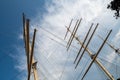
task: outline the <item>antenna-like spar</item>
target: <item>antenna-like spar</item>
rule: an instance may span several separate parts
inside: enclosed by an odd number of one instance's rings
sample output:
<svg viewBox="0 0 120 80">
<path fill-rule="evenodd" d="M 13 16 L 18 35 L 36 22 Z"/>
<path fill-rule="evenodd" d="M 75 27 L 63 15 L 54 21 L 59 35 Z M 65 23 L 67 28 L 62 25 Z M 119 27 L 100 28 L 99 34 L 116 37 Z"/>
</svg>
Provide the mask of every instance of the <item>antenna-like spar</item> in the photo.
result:
<svg viewBox="0 0 120 80">
<path fill-rule="evenodd" d="M 116 52 L 114 53 L 117 53 L 120 57 L 120 49 L 115 47 L 115 46 L 111 44 L 107 41 L 106 40 L 106 44 Z M 99 38 L 103 40 L 104 40 L 99 34 L 98 36 Z"/>
<path fill-rule="evenodd" d="M 82 20 L 82 18 L 79 20 L 77 20 L 75 26 L 71 35 L 67 44 L 67 51 L 68 51 L 74 38 L 74 36 L 75 36 L 79 26 Z"/>
<path fill-rule="evenodd" d="M 97 53 L 97 54 L 94 55 L 88 48 L 88 46 L 93 36 L 94 35 L 97 28 L 99 24 L 97 24 L 90 37 L 85 47 L 85 43 L 89 35 L 93 25 L 93 22 L 91 26 L 90 27 L 90 28 L 87 33 L 83 42 L 78 38 L 80 37 L 78 37 L 76 32 L 78 28 L 76 28 L 76 25 L 73 30 L 73 31 L 70 30 L 70 26 L 69 28 L 67 27 L 66 26 L 67 30 L 67 34 L 69 32 L 71 35 L 68 41 L 67 47 L 67 51 L 68 50 L 70 46 L 72 41 L 74 40 L 72 39 L 76 39 L 79 43 L 81 46 L 80 50 L 79 50 L 77 55 L 74 61 L 74 63 L 77 61 L 78 57 L 79 57 L 79 59 L 75 67 L 76 69 L 78 65 L 83 56 L 83 55 L 85 52 L 86 51 L 89 55 L 92 60 L 92 61 L 89 66 L 90 66 L 88 70 L 87 70 L 82 78 L 84 78 L 84 77 L 87 73 L 93 63 L 96 63 L 107 76 L 109 79 L 114 80 L 116 80 L 114 78 L 110 73 L 102 64 L 97 58 L 97 56 L 101 50 L 109 36 L 112 31 L 111 29 L 109 33 L 110 34 L 108 34 L 103 43 L 99 49 Z M 81 55 L 80 54 L 82 47 L 83 49 L 84 47 L 84 49 Z M 78 23 L 77 21 L 76 24 Z M 79 56 L 80 55 L 80 57 Z"/>
<path fill-rule="evenodd" d="M 92 61 L 91 62 L 84 74 L 81 80 L 83 80 L 85 76 L 91 67 L 93 63 L 97 57 L 104 45 L 110 35 L 112 31 L 113 30 L 110 30 L 107 36 L 102 44 L 99 49 L 97 53 L 92 57 Z"/>
<path fill-rule="evenodd" d="M 72 18 L 68 28 L 67 27 L 67 31 L 65 35 L 64 40 L 65 40 L 70 28 L 73 20 Z"/>
<path fill-rule="evenodd" d="M 80 57 L 79 58 L 79 59 L 75 67 L 75 69 L 76 69 L 79 63 L 85 52 L 87 47 L 88 47 L 89 44 L 96 30 L 98 26 L 98 23 L 95 28 L 88 41 Z"/>
<path fill-rule="evenodd" d="M 92 28 L 93 24 L 93 22 L 88 32 L 87 33 L 83 43 L 80 49 L 79 50 L 74 62 L 74 65 L 76 61 L 83 47 L 83 46 L 85 43 L 90 32 Z"/>
</svg>

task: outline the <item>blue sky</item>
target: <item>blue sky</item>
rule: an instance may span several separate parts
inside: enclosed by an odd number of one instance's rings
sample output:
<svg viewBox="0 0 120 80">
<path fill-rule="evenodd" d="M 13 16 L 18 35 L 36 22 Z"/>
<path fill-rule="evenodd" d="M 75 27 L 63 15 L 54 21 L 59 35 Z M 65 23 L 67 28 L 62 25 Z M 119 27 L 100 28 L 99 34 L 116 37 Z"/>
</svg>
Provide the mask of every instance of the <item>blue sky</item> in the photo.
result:
<svg viewBox="0 0 120 80">
<path fill-rule="evenodd" d="M 1 43 L 0 52 L 0 71 L 1 79 L 4 80 L 26 80 L 26 58 L 24 49 L 24 45 L 22 37 L 22 15 L 23 11 L 26 15 L 26 17 L 30 19 L 31 23 L 30 25 L 31 33 L 32 35 L 34 27 L 35 28 L 37 28 L 37 34 L 35 48 L 35 60 L 39 62 L 37 67 L 39 76 L 40 76 L 41 80 L 47 79 L 50 80 L 60 79 L 61 75 L 62 76 L 61 80 L 64 80 L 77 79 L 79 75 L 81 70 L 83 69 L 85 64 L 91 59 L 89 57 L 86 52 L 86 54 L 79 65 L 77 69 L 75 71 L 74 68 L 73 61 L 76 55 L 77 51 L 76 49 L 72 48 L 67 52 L 65 48 L 54 41 L 51 39 L 54 39 L 59 42 L 65 44 L 69 37 L 64 41 L 51 35 L 41 28 L 41 27 L 53 33 L 59 37 L 63 39 L 63 38 L 65 34 L 66 30 L 65 26 L 69 25 L 70 20 L 73 18 L 74 20 L 72 27 L 74 25 L 76 20 L 82 17 L 83 19 L 82 23 L 78 31 L 77 35 L 79 35 L 81 40 L 84 38 L 85 34 L 89 27 L 92 22 L 96 24 L 96 23 L 100 23 L 99 29 L 98 29 L 96 33 L 101 35 L 101 36 L 105 37 L 105 34 L 111 29 L 113 29 L 113 32 L 109 40 L 112 44 L 114 44 L 118 47 L 120 47 L 119 37 L 120 35 L 120 29 L 119 27 L 120 23 L 120 19 L 116 20 L 114 16 L 113 18 L 114 13 L 109 10 L 106 9 L 106 6 L 109 1 L 110 0 L 53 0 L 49 1 L 45 0 L 38 0 L 34 1 L 22 0 L 21 1 L 17 0 L 9 1 L 5 0 L 1 0 L 0 3 L 0 23 L 1 27 L 0 32 L 0 45 Z M 104 49 L 102 51 L 99 57 L 100 58 L 107 59 L 111 62 L 115 62 L 116 64 L 120 61 L 116 54 L 106 45 Z M 86 80 L 90 79 L 93 80 L 101 80 L 101 76 L 98 75 L 103 72 L 97 68 L 95 63 L 85 79 Z M 91 43 L 89 47 L 94 54 L 97 50 L 96 45 L 99 46 L 101 41 L 98 41 L 99 38 L 95 36 L 94 40 Z M 114 77 L 116 78 L 120 76 L 120 74 L 116 75 L 111 69 L 112 66 L 103 62 L 103 63 L 107 68 L 109 71 L 115 75 Z M 75 40 L 73 44 L 79 48 L 80 47 Z M 67 63 L 64 69 L 64 65 L 68 56 L 69 56 Z M 95 76 L 90 76 L 95 72 Z M 104 79 L 108 79 L 107 78 L 104 74 Z M 118 59 L 116 63 L 115 60 Z M 63 71 L 63 76 L 62 74 Z M 17 77 L 15 76 L 18 75 Z"/>
<path fill-rule="evenodd" d="M 0 45 L 1 43 L 0 52 L 0 74 L 1 80 L 17 80 L 16 78 L 12 78 L 19 72 L 17 71 L 19 70 L 15 69 L 15 64 L 17 64 L 17 59 L 15 59 L 11 56 L 18 55 L 18 53 L 16 49 L 16 47 L 22 46 L 23 47 L 24 47 L 23 40 L 19 39 L 20 32 L 21 34 L 22 32 L 22 15 L 23 11 L 29 18 L 31 18 L 35 17 L 38 11 L 41 11 L 41 15 L 44 11 L 44 0 L 35 0 L 37 1 L 29 0 L 11 0 L 13 1 L 7 0 L 0 0 L 0 26 L 1 24 L 0 29 L 1 27 L 0 32 Z M 25 55 L 23 52 L 21 55 Z"/>
</svg>

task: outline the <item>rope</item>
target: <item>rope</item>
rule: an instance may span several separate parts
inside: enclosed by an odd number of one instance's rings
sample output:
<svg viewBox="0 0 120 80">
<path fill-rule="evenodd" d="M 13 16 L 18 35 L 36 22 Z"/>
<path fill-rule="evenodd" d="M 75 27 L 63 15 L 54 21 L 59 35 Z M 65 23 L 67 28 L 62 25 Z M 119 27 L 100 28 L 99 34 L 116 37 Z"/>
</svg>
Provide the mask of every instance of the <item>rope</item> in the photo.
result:
<svg viewBox="0 0 120 80">
<path fill-rule="evenodd" d="M 64 65 L 63 68 L 61 75 L 59 78 L 59 80 L 61 80 L 63 75 L 66 68 L 66 65 L 70 56 L 70 52 L 67 57 Z"/>
<path fill-rule="evenodd" d="M 51 76 L 54 80 L 56 80 L 56 78 L 47 70 L 43 64 L 41 65 L 42 67 L 45 71 L 46 73 L 47 71 L 47 74 Z M 48 63 L 46 64 L 50 63 L 47 59 Z M 40 62 L 39 61 L 39 63 L 40 63 Z M 40 71 L 41 71 L 41 70 L 40 69 Z"/>
<path fill-rule="evenodd" d="M 62 46 L 66 48 L 66 45 L 63 43 L 59 41 L 54 39 L 55 38 L 51 38 L 51 37 L 46 35 L 48 39 L 49 39 L 53 41 Z M 75 51 L 73 52 L 77 52 L 74 50 L 75 49 L 77 49 L 77 50 L 79 49 L 75 46 L 72 48 L 74 48 L 73 50 Z"/>
<path fill-rule="evenodd" d="M 66 43 L 67 45 L 67 42 L 61 38 L 49 31 L 41 27 L 40 27 L 42 30 L 50 34 L 56 38 Z M 71 44 L 72 47 L 78 49 L 76 46 L 72 45 Z"/>
<path fill-rule="evenodd" d="M 62 77 L 65 70 L 65 67 L 67 63 L 68 59 L 70 56 L 70 54 L 69 54 L 65 62 L 61 75 L 59 79 L 60 80 L 61 80 Z M 50 39 L 62 46 L 65 47 L 66 47 L 65 44 L 62 43 L 46 35 L 48 39 Z M 44 48 L 41 48 L 45 50 L 43 51 L 46 51 L 48 53 Z M 43 43 L 42 39 L 41 42 Z M 48 61 L 49 61 L 49 60 L 48 59 Z"/>
<path fill-rule="evenodd" d="M 120 67 L 120 65 L 118 65 L 109 61 L 109 60 L 104 59 L 100 57 L 97 58 L 103 61 L 105 61 L 113 65 L 115 65 L 119 67 Z"/>
<path fill-rule="evenodd" d="M 47 59 L 45 60 L 47 60 L 48 64 L 54 65 L 54 63 L 51 63 L 48 59 L 48 58 L 45 57 L 43 54 L 40 54 L 45 58 Z M 45 68 L 42 64 L 43 68 L 47 71 L 46 72 L 52 76 L 53 79 L 54 77 L 54 80 L 56 80 L 54 76 L 52 75 L 50 74 L 52 73 L 48 73 L 50 72 L 46 69 Z M 41 52 L 39 53 L 48 53 L 47 50 L 46 51 L 43 47 L 42 50 L 43 48 L 44 52 L 39 51 Z M 56 66 L 55 69 L 57 69 Z M 56 62 L 55 64 L 57 64 Z"/>
<path fill-rule="evenodd" d="M 79 80 L 80 77 L 87 66 L 87 65 L 89 61 L 89 58 L 86 63 L 82 69 L 81 73 L 79 74 L 76 80 Z"/>
<path fill-rule="evenodd" d="M 102 80 L 106 80 L 105 78 L 108 78 L 103 74 L 105 74 L 97 64 L 95 64 L 96 68 L 99 72 L 101 75 L 100 75 Z M 104 79 L 103 78 L 104 75 Z"/>
</svg>

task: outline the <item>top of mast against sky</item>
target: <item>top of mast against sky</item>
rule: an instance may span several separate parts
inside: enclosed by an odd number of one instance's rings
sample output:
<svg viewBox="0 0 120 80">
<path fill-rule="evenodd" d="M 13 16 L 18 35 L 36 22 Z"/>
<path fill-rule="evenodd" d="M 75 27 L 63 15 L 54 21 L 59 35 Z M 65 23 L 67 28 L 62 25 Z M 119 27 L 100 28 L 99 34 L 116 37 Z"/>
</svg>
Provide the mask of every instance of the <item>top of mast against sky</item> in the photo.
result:
<svg viewBox="0 0 120 80">
<path fill-rule="evenodd" d="M 28 76 L 27 80 L 30 80 L 31 75 L 31 71 L 33 71 L 34 76 L 34 80 L 38 80 L 37 67 L 36 69 L 37 62 L 35 62 L 34 57 L 34 49 L 35 39 L 36 33 L 36 29 L 34 29 L 34 31 L 32 43 L 30 43 L 30 39 L 29 28 L 29 19 L 26 19 L 24 13 L 23 14 L 23 36 L 25 45 L 25 49 L 27 58 L 27 64 Z"/>
</svg>

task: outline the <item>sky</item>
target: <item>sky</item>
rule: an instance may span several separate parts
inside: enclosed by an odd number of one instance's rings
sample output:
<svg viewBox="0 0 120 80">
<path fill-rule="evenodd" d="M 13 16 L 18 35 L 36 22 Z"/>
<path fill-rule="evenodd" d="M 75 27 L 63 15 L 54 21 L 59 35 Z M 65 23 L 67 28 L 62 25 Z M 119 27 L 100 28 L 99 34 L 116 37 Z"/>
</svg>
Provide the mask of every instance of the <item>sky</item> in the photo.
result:
<svg viewBox="0 0 120 80">
<path fill-rule="evenodd" d="M 0 37 L 1 35 L 0 42 L 1 45 L 0 50 L 0 71 L 1 69 L 0 74 L 1 80 L 20 80 L 17 78 L 15 78 L 15 74 L 16 75 L 20 74 L 20 72 L 16 67 L 15 69 L 15 65 L 17 65 L 19 60 L 17 59 L 20 59 L 19 56 L 24 55 L 25 55 L 24 48 L 23 49 L 24 45 L 23 40 L 20 39 L 20 34 L 22 34 L 22 14 L 23 12 L 28 15 L 30 19 L 31 18 L 35 17 L 38 11 L 41 11 L 41 15 L 43 11 L 44 13 L 44 8 L 42 6 L 44 5 L 44 1 L 43 0 L 39 1 L 39 0 L 34 1 L 30 0 L 32 1 L 26 0 L 28 1 L 20 0 L 22 1 L 16 0 L 11 1 L 7 0 L 0 0 L 0 26 L 1 24 L 0 29 L 1 27 L 0 32 Z M 22 49 L 22 52 L 18 52 L 19 49 Z M 23 62 L 25 62 L 24 60 Z"/>
<path fill-rule="evenodd" d="M 72 30 L 77 19 L 83 18 L 79 28 L 77 32 L 77 34 L 82 41 L 92 22 L 93 24 L 94 22 L 94 26 L 98 23 L 99 23 L 99 27 L 97 30 L 95 35 L 90 43 L 91 44 L 87 47 L 94 53 L 96 53 L 102 42 L 97 36 L 97 34 L 98 34 L 105 38 L 105 37 L 110 29 L 114 29 L 108 41 L 112 44 L 114 44 L 118 49 L 120 46 L 119 38 L 120 36 L 120 29 L 119 27 L 120 23 L 120 19 L 116 19 L 112 16 L 114 15 L 114 11 L 108 10 L 106 8 L 107 4 L 111 1 L 109 0 L 55 0 L 39 0 L 33 1 L 15 0 L 11 1 L 1 0 L 0 3 L 0 23 L 1 27 L 0 32 L 0 44 L 2 45 L 0 49 L 0 67 L 1 73 L 0 71 L 1 79 L 4 80 L 26 80 L 27 75 L 26 64 L 26 57 L 24 49 L 24 44 L 22 34 L 22 13 L 24 12 L 26 16 L 26 17 L 30 19 L 30 36 L 32 40 L 32 37 L 34 28 L 36 28 L 37 32 L 34 55 L 36 61 L 38 62 L 37 67 L 38 72 L 40 80 L 76 80 L 81 79 L 80 72 L 81 74 L 82 70 L 84 70 L 82 74 L 81 75 L 83 75 L 85 66 L 89 64 L 91 60 L 89 56 L 88 57 L 87 52 L 86 52 L 84 56 L 76 70 L 74 69 L 75 65 L 74 66 L 73 62 L 80 46 L 76 40 L 73 41 L 72 45 L 76 46 L 78 48 L 72 47 L 71 47 L 69 51 L 66 51 L 66 47 L 61 46 L 59 43 L 61 43 L 65 45 L 69 38 L 70 34 L 68 34 L 67 39 L 63 40 L 64 37 L 67 29 L 64 27 L 69 25 L 71 19 L 73 19 L 73 22 L 71 30 Z M 105 45 L 100 54 L 98 58 L 101 62 L 109 71 L 114 77 L 116 79 L 120 76 L 120 72 L 116 72 L 119 70 L 119 62 L 120 60 L 118 56 L 109 46 Z M 87 75 L 86 74 L 85 80 L 106 80 L 107 78 L 104 74 L 95 63 L 90 70 Z M 51 35 L 50 33 L 52 33 L 56 35 L 56 36 Z M 115 63 L 112 65 L 110 64 Z M 118 65 L 116 66 L 117 63 Z"/>
</svg>

